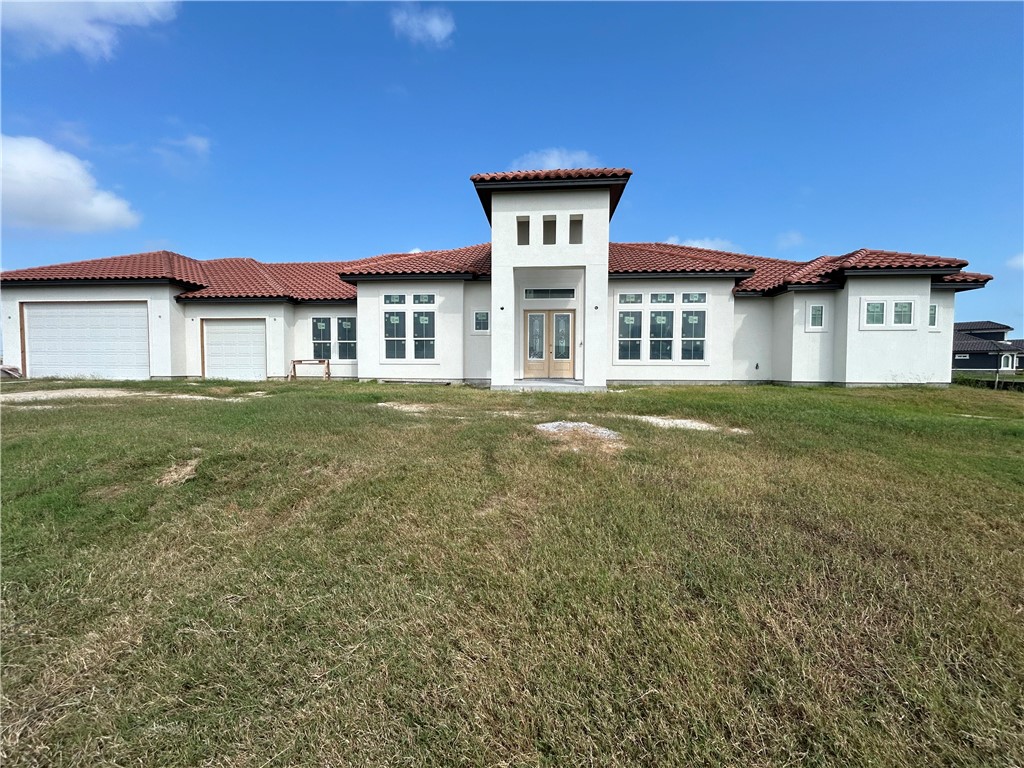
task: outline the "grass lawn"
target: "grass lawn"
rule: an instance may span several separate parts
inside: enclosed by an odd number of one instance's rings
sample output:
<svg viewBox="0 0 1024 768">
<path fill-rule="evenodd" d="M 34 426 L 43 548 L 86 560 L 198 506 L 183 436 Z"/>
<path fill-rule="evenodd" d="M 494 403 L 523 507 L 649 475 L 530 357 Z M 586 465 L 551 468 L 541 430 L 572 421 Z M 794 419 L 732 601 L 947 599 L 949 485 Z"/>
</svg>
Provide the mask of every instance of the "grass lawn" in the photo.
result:
<svg viewBox="0 0 1024 768">
<path fill-rule="evenodd" d="M 138 397 L 47 402 L 57 408 L 2 406 L 3 765 L 494 765 L 1003 765 L 1024 765 L 1024 395 L 983 390 L 696 387 L 636 389 L 593 395 L 495 393 L 464 388 L 344 383 L 229 385 L 212 382 L 130 384 L 141 393 L 208 395 L 220 401 Z M 555 442 L 533 426 L 554 419 L 584 420 L 622 433 L 621 450 L 593 441 Z M 751 434 L 663 429 L 624 414 L 698 419 Z M 380 400 L 427 406 L 417 412 L 378 407 Z M 3 387 L 5 393 L 58 385 L 20 383 Z M 259 388 L 268 396 L 225 400 Z"/>
</svg>

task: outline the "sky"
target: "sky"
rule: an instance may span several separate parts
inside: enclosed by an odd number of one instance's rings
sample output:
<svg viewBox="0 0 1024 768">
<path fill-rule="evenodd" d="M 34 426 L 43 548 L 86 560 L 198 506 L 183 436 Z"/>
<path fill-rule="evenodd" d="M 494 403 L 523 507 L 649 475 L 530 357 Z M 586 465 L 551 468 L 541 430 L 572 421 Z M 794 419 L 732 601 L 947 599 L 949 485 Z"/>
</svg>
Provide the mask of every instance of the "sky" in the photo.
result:
<svg viewBox="0 0 1024 768">
<path fill-rule="evenodd" d="M 554 167 L 628 167 L 634 172 L 610 227 L 613 240 L 675 242 L 800 261 L 866 247 L 960 258 L 996 278 L 986 289 L 958 294 L 956 320 L 994 319 L 1024 331 L 1024 3 L 448 3 L 222 2 L 75 4 L 5 2 L 2 6 L 2 267 L 8 269 L 163 249 L 202 259 L 245 256 L 265 261 L 348 260 L 383 253 L 458 247 L 490 240 L 489 226 L 468 177 L 473 173 Z"/>
</svg>

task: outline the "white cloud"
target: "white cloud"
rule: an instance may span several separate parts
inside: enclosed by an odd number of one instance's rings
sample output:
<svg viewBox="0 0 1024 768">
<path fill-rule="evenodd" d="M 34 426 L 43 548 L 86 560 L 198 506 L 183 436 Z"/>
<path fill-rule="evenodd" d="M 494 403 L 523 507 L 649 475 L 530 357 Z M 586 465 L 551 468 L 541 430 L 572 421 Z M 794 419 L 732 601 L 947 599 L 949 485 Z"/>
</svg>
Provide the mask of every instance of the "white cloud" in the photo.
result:
<svg viewBox="0 0 1024 768">
<path fill-rule="evenodd" d="M 599 167 L 599 162 L 595 156 L 584 150 L 572 150 L 561 147 L 554 147 L 530 152 L 514 159 L 509 166 L 509 170 L 543 170 Z"/>
<path fill-rule="evenodd" d="M 208 159 L 211 147 L 211 142 L 209 138 L 194 134 L 189 134 L 179 139 L 163 139 L 160 145 L 152 150 L 160 157 L 168 171 L 180 175 L 185 175 L 194 170 Z"/>
<path fill-rule="evenodd" d="M 452 36 L 456 27 L 452 14 L 445 8 L 434 6 L 423 8 L 411 2 L 392 9 L 391 14 L 391 23 L 396 36 L 404 37 L 415 43 L 441 48 L 450 45 Z"/>
<path fill-rule="evenodd" d="M 127 201 L 110 192 L 99 189 L 88 163 L 35 137 L 11 137 L 4 135 L 2 139 L 3 224 L 10 227 L 78 232 L 91 232 L 136 226 L 141 219 Z"/>
<path fill-rule="evenodd" d="M 122 29 L 128 27 L 146 27 L 152 24 L 168 22 L 177 15 L 178 2 L 3 2 L 2 24 L 5 30 L 13 33 L 19 47 L 26 55 L 37 56 L 71 49 L 92 60 L 112 58 Z"/>
<path fill-rule="evenodd" d="M 791 230 L 781 233 L 776 239 L 776 245 L 778 249 L 783 250 L 801 246 L 807 241 L 801 232 L 795 230 Z"/>
<path fill-rule="evenodd" d="M 1016 255 L 1007 261 L 1007 266 L 1013 269 L 1024 270 L 1024 251 Z"/>
<path fill-rule="evenodd" d="M 682 240 L 677 236 L 672 236 L 661 241 L 668 244 L 679 245 L 696 248 L 725 251 L 735 251 L 737 247 L 734 243 L 726 239 L 720 238 L 702 238 Z"/>
<path fill-rule="evenodd" d="M 422 249 L 418 248 L 414 248 L 407 252 L 409 254 L 414 254 L 423 253 Z"/>
</svg>

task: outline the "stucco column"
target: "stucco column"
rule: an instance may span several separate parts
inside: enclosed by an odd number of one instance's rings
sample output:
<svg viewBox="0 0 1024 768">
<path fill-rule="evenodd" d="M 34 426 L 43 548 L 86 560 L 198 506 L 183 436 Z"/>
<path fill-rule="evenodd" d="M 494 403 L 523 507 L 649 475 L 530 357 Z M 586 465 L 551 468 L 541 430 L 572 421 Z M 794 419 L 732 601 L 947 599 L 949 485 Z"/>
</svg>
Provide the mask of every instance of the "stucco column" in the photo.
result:
<svg viewBox="0 0 1024 768">
<path fill-rule="evenodd" d="M 491 386 L 511 386 L 514 382 L 515 360 L 515 294 L 514 271 L 511 266 L 500 266 L 492 265 L 491 296 Z"/>
<path fill-rule="evenodd" d="M 583 384 L 588 387 L 603 387 L 607 385 L 608 360 L 608 281 L 607 268 L 601 269 L 589 264 L 585 269 L 585 303 L 583 307 L 584 322 L 582 330 L 584 335 L 584 361 Z"/>
</svg>

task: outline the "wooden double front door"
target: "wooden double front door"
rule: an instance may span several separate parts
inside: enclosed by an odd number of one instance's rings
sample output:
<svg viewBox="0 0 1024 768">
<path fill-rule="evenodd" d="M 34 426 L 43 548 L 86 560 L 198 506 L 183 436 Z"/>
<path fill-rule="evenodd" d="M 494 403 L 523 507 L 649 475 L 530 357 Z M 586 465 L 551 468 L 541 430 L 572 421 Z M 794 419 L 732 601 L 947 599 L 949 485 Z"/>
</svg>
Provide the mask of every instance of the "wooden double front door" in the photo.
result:
<svg viewBox="0 0 1024 768">
<path fill-rule="evenodd" d="M 571 310 L 529 310 L 524 312 L 524 378 L 574 378 L 575 323 L 575 312 Z"/>
</svg>

